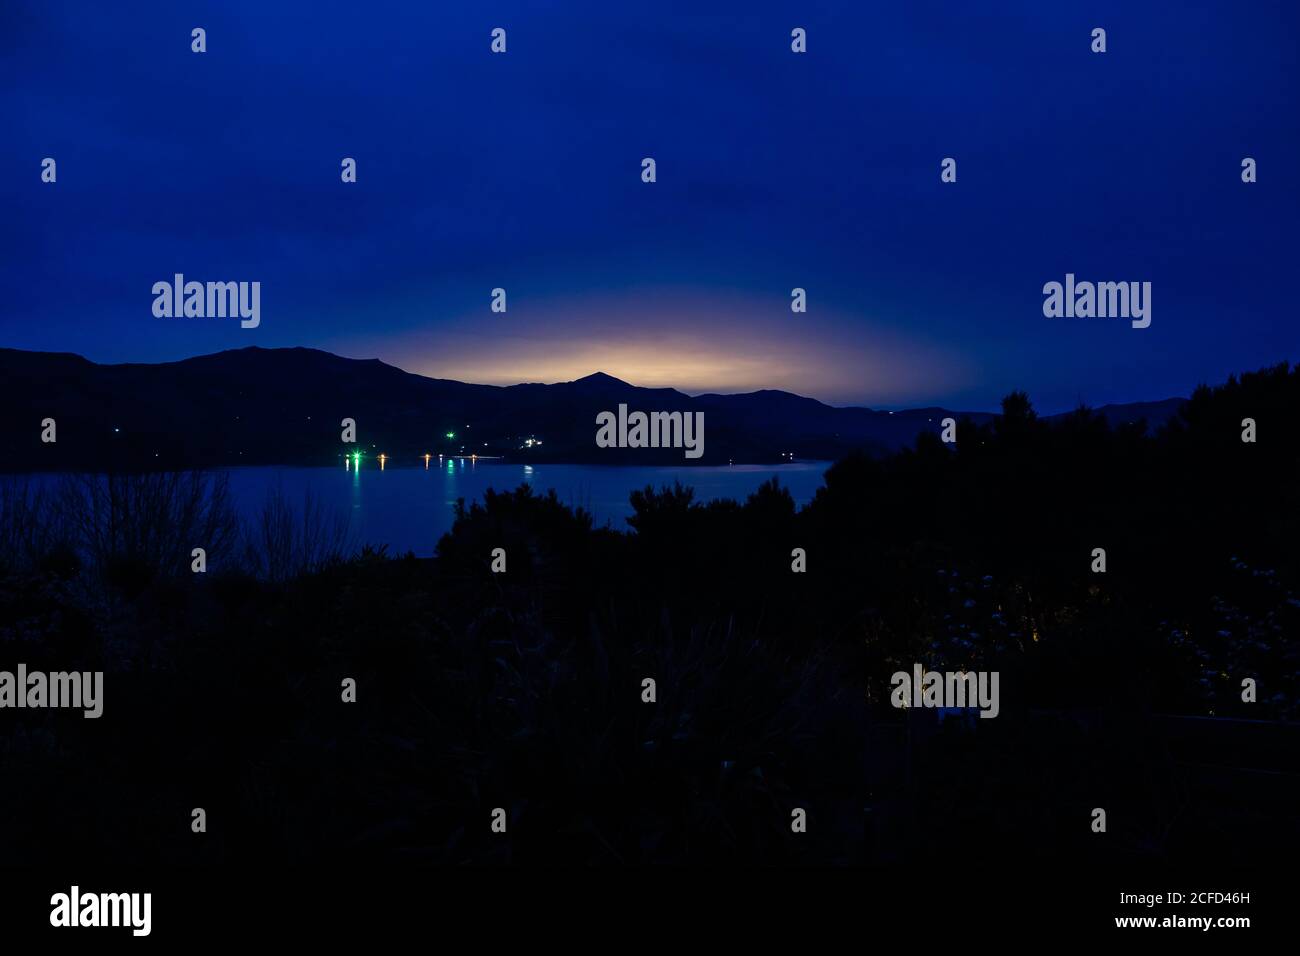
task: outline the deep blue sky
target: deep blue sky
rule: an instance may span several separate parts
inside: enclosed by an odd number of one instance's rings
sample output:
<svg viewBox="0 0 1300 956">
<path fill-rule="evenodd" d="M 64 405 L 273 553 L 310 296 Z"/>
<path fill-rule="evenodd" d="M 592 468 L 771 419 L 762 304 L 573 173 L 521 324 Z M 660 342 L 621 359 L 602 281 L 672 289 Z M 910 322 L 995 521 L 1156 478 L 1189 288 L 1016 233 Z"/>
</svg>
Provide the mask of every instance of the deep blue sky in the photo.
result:
<svg viewBox="0 0 1300 956">
<path fill-rule="evenodd" d="M 600 369 L 642 385 L 671 385 L 689 392 L 780 387 L 839 404 L 992 408 L 1010 388 L 1026 388 L 1040 410 L 1168 397 L 1239 371 L 1298 357 L 1295 313 L 1300 5 L 1293 2 L 936 2 L 436 3 L 423 0 L 64 3 L 57 0 L 0 2 L 0 346 L 77 352 L 98 361 L 160 361 L 248 345 L 318 347 L 438 376 L 495 383 L 566 380 Z M 1041 287 L 1070 271 L 1082 279 L 1152 281 L 1153 326 L 1134 331 L 1125 320 L 1046 320 Z M 177 271 L 194 280 L 261 280 L 262 326 L 244 331 L 235 320 L 154 318 L 150 286 Z M 791 287 L 808 289 L 810 313 L 789 312 Z M 341 157 L 358 159 L 359 183 L 339 182 Z M 790 53 L 790 29 L 808 29 L 809 53 Z M 1240 183 L 1242 157 L 1258 159 L 1260 182 Z M 940 159 L 958 159 L 958 183 L 939 182 Z M 492 287 L 507 288 L 509 312 L 488 311 Z M 40 160 L 58 160 L 58 184 L 40 183 Z M 642 157 L 657 158 L 658 183 L 640 183 Z M 208 30 L 208 53 L 190 53 L 192 27 Z M 489 32 L 508 30 L 508 53 L 491 55 Z M 1108 53 L 1090 53 L 1090 30 L 1108 30 Z"/>
</svg>

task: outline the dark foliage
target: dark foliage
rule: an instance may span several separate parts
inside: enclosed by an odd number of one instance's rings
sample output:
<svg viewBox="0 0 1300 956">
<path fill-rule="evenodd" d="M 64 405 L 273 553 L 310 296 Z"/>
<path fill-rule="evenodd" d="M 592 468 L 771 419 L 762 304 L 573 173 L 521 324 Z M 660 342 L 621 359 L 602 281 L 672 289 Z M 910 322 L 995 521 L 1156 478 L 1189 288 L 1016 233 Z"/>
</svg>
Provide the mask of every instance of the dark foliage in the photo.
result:
<svg viewBox="0 0 1300 956">
<path fill-rule="evenodd" d="M 1152 436 L 1140 424 L 1115 427 L 1086 410 L 1048 424 L 1015 392 L 990 424 L 962 423 L 955 449 L 929 435 L 891 458 L 845 458 L 830 469 L 818 497 L 802 510 L 773 482 L 742 502 L 700 503 L 682 486 L 634 493 L 630 533 L 593 528 L 590 516 L 522 487 L 464 507 L 432 561 L 374 554 L 306 561 L 297 576 L 213 567 L 208 575 L 166 573 L 149 562 L 186 560 L 161 545 L 128 549 L 144 569 L 106 581 L 69 535 L 45 527 L 24 495 L 4 497 L 8 549 L 0 582 L 0 667 L 107 670 L 103 718 L 40 710 L 6 711 L 0 741 L 4 788 L 3 858 L 144 861 L 678 862 L 857 863 L 995 854 L 1008 858 L 1251 860 L 1295 843 L 1297 673 L 1300 374 L 1283 365 L 1195 393 L 1178 420 Z M 1002 715 L 961 725 L 888 705 L 889 675 L 912 665 L 999 671 Z M 1101 839 L 1087 827 L 1092 807 L 1107 808 L 1111 831 Z M 509 833 L 496 836 L 488 827 L 492 807 L 509 811 Z M 209 833 L 190 833 L 190 808 L 207 809 Z M 792 808 L 808 810 L 808 833 L 791 833 Z M 357 680 L 358 702 L 340 703 L 343 678 Z M 1258 681 L 1259 702 L 1241 701 L 1243 677 Z M 791 549 L 807 551 L 807 573 L 791 573 Z M 506 549 L 507 573 L 491 572 L 492 549 Z M 1091 572 L 1093 548 L 1106 549 L 1107 573 Z M 1259 441 L 1242 443 L 1242 419 L 1255 419 Z M 657 681 L 657 701 L 641 701 L 645 677 Z"/>
</svg>

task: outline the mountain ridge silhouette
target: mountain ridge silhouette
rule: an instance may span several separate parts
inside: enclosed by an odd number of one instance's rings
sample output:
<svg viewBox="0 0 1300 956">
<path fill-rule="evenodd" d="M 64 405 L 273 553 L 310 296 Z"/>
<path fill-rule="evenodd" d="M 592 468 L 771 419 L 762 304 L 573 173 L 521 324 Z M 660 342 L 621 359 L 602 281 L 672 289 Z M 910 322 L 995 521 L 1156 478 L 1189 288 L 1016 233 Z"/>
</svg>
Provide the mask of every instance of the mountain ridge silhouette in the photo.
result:
<svg viewBox="0 0 1300 956">
<path fill-rule="evenodd" d="M 639 387 L 600 370 L 568 382 L 488 385 L 424 376 L 375 359 L 354 359 L 307 347 L 270 348 L 250 346 L 160 363 L 99 364 L 73 353 L 0 349 L 0 399 L 7 410 L 0 427 L 4 471 L 339 463 L 343 418 L 356 420 L 358 444 L 365 454 L 385 454 L 404 464 L 426 454 L 476 454 L 519 461 L 627 464 L 775 463 L 793 458 L 831 460 L 853 452 L 883 454 L 911 444 L 922 431 L 938 432 L 945 416 L 988 422 L 993 413 L 953 411 L 938 407 L 892 411 L 828 405 L 816 399 L 770 388 L 745 393 L 688 395 L 675 389 Z M 632 411 L 704 412 L 705 456 L 687 463 L 680 449 L 603 449 L 595 447 L 595 416 L 622 403 Z M 1183 398 L 1099 408 L 1113 422 L 1146 418 L 1152 428 L 1175 414 Z M 42 421 L 55 419 L 57 442 L 41 442 Z"/>
</svg>

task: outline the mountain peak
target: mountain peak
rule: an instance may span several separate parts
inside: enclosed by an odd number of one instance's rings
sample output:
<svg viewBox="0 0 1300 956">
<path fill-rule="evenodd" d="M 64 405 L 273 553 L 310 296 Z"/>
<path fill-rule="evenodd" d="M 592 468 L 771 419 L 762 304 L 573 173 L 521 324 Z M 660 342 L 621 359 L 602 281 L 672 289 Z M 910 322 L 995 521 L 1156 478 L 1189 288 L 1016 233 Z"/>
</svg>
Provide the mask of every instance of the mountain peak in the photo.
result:
<svg viewBox="0 0 1300 956">
<path fill-rule="evenodd" d="M 607 386 L 614 385 L 626 387 L 633 387 L 629 383 L 601 371 L 598 371 L 576 380 L 571 384 L 580 385 L 594 385 Z"/>
</svg>

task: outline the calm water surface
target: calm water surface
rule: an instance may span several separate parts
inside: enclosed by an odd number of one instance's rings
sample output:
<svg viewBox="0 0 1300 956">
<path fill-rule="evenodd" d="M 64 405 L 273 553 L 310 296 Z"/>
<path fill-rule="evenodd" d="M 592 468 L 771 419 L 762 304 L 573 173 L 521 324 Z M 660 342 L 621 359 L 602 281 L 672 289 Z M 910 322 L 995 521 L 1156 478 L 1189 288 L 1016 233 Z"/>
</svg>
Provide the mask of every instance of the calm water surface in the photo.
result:
<svg viewBox="0 0 1300 956">
<path fill-rule="evenodd" d="M 412 551 L 419 556 L 430 556 L 442 534 L 451 529 L 456 499 L 481 500 L 486 489 L 511 490 L 526 483 L 541 495 L 553 488 L 562 502 L 592 512 L 595 525 L 627 530 L 625 518 L 632 514 L 628 494 L 649 485 L 657 487 L 677 481 L 694 488 L 697 502 L 729 497 L 741 501 L 767 479 L 776 477 L 800 506 L 809 502 L 821 485 L 828 462 L 796 462 L 791 464 L 682 467 L 639 467 L 550 464 L 527 465 L 432 459 L 428 468 L 387 466 L 381 471 L 376 462 L 364 462 L 360 471 L 311 467 L 266 467 L 235 469 L 229 471 L 231 492 L 241 513 L 252 518 L 265 502 L 269 490 L 279 487 L 291 505 L 300 508 L 307 492 L 328 509 L 348 516 L 351 531 L 358 543 L 387 544 L 390 554 Z"/>
</svg>

